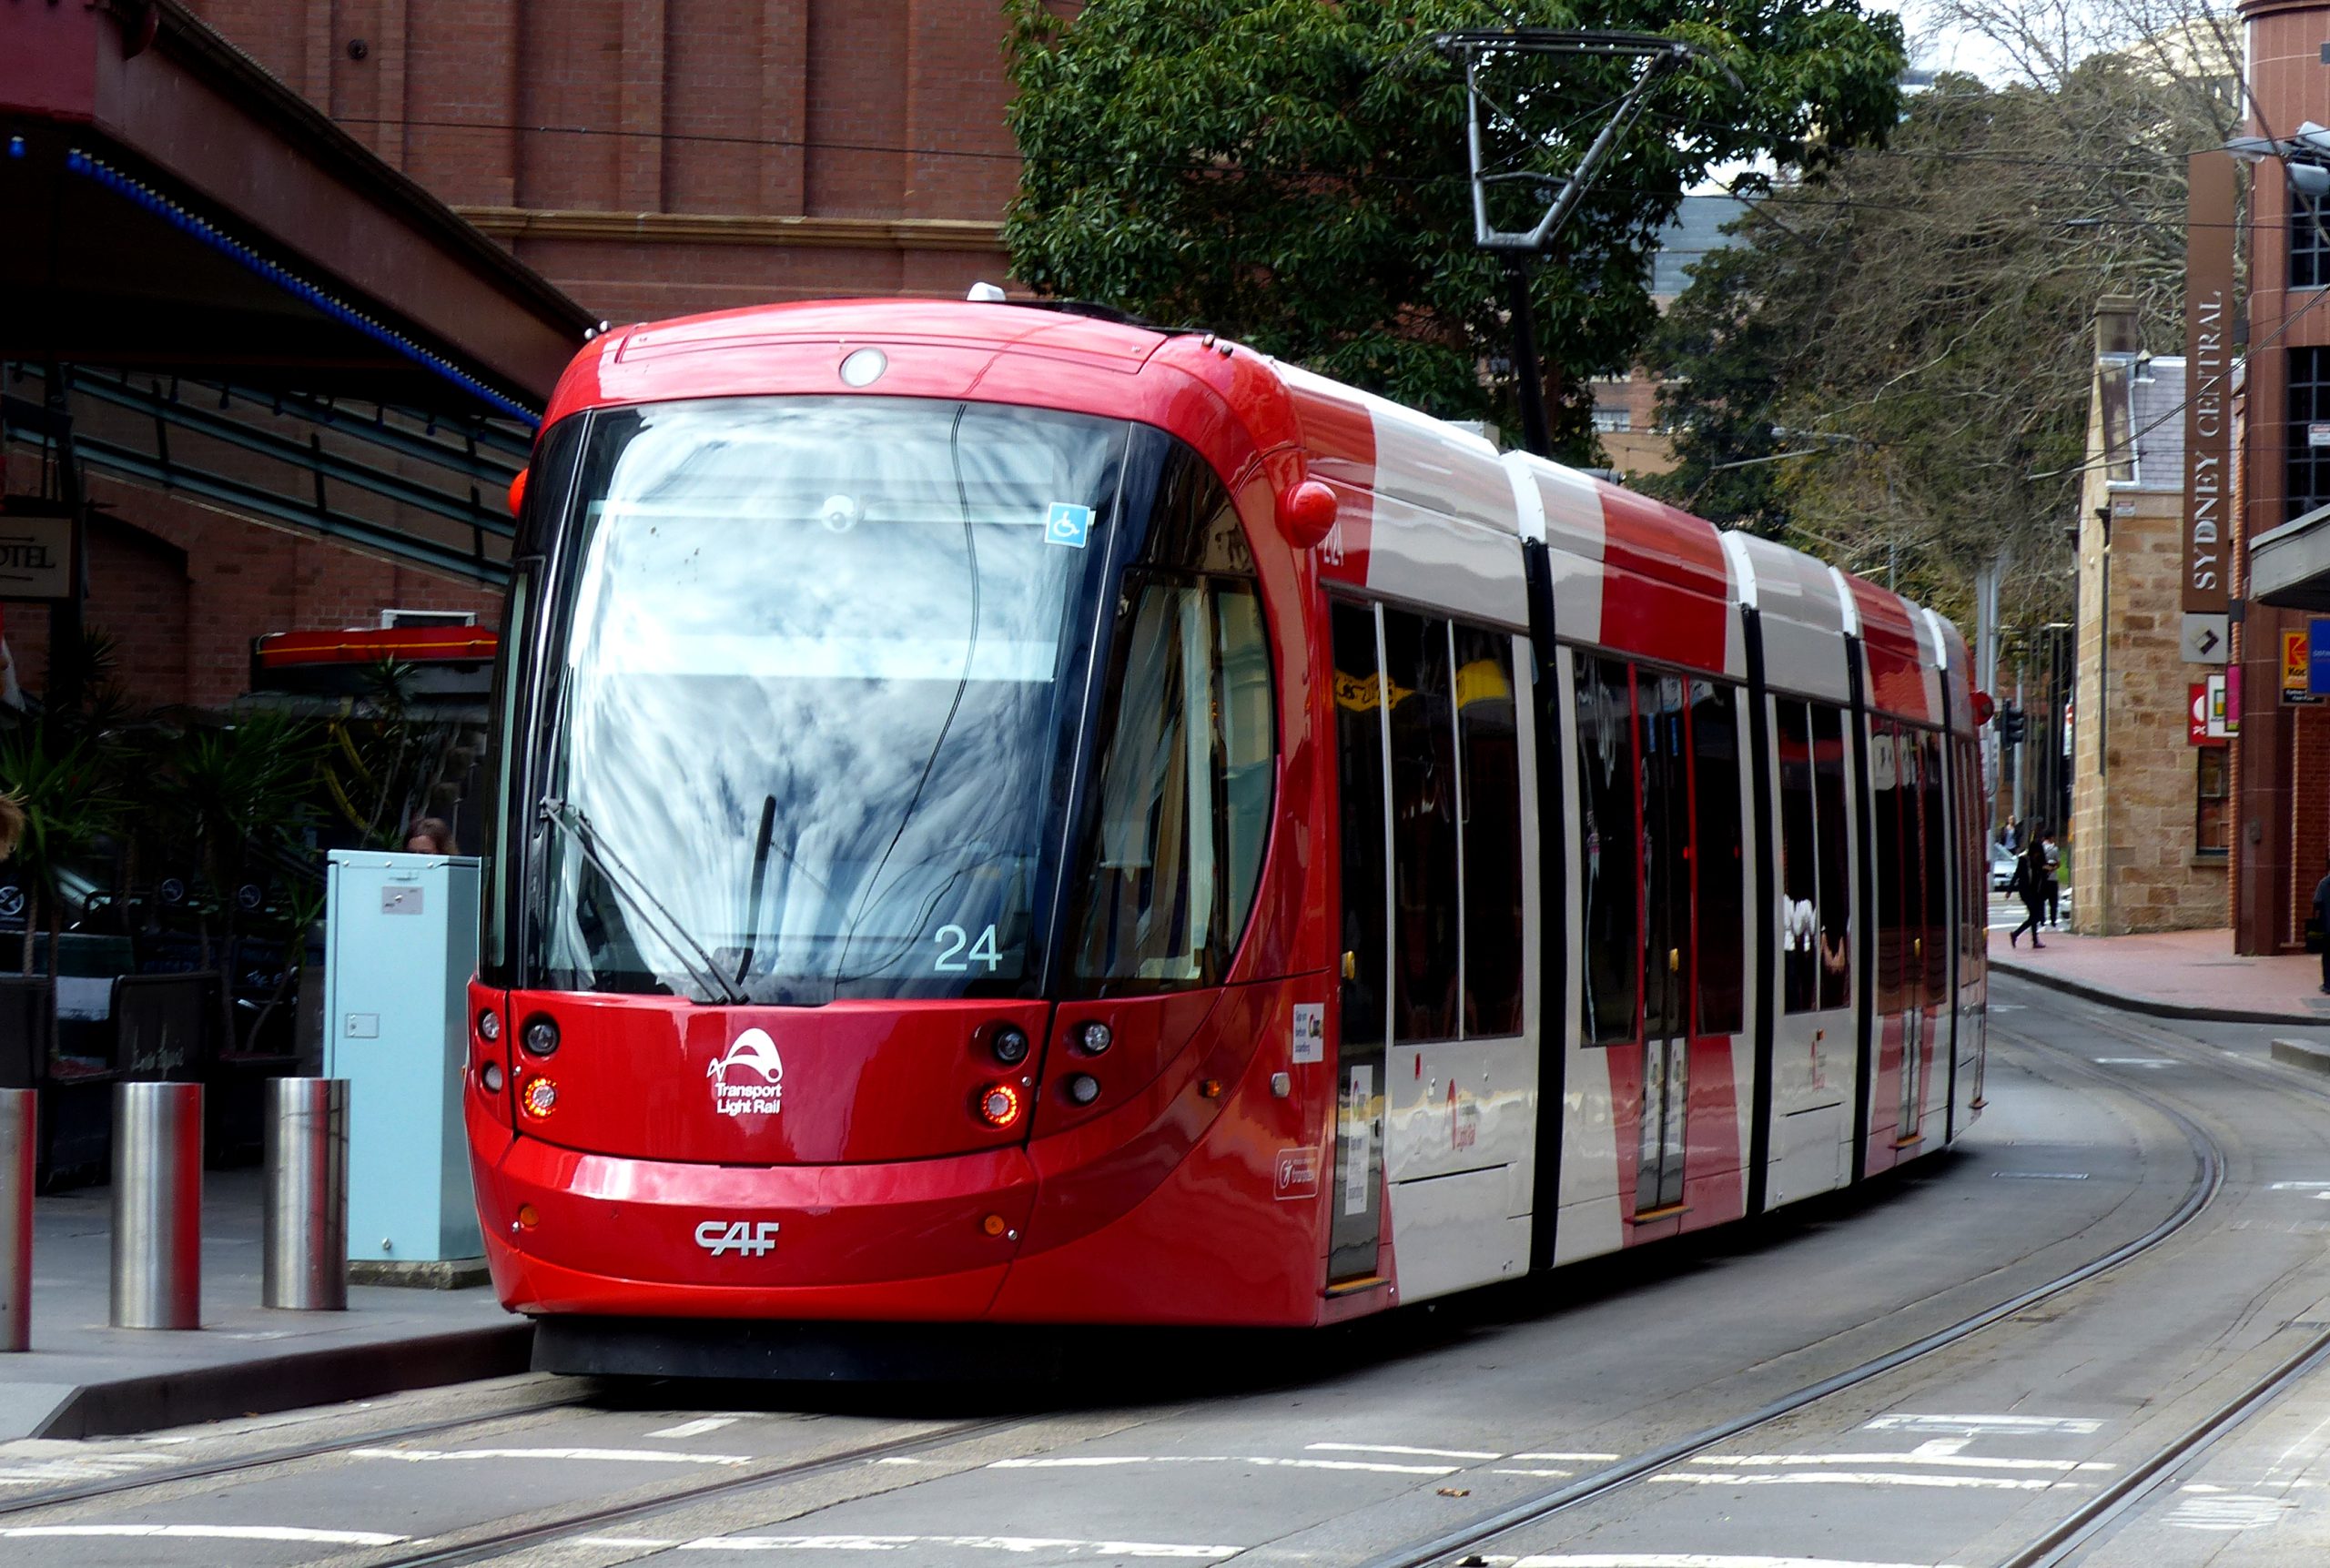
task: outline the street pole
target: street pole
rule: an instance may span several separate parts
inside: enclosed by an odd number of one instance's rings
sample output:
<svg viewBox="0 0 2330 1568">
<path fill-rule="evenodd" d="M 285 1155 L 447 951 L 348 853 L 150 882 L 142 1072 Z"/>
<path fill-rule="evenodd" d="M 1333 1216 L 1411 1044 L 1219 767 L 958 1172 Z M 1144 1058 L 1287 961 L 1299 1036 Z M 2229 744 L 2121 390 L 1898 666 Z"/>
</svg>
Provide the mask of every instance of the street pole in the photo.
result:
<svg viewBox="0 0 2330 1568">
<path fill-rule="evenodd" d="M 1544 394 L 1543 374 L 1535 340 L 1534 321 L 1526 265 L 1516 257 L 1508 257 L 1505 261 L 1511 325 L 1514 337 L 1514 360 L 1518 387 L 1524 447 L 1532 454 L 1545 458 L 1551 455 L 1550 430 Z"/>
</svg>

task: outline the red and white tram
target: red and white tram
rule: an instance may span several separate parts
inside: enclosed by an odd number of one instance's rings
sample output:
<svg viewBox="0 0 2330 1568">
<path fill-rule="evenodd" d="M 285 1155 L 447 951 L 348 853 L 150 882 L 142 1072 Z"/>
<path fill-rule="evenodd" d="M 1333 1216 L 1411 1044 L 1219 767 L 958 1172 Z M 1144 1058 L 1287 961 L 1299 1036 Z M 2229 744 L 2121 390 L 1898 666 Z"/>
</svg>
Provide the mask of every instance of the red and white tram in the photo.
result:
<svg viewBox="0 0 2330 1568">
<path fill-rule="evenodd" d="M 543 1320 L 545 1362 L 605 1369 L 593 1335 L 700 1319 L 1321 1324 L 1711 1226 L 1844 1186 L 1951 1141 L 1981 1108 L 1984 873 L 1965 646 L 1936 615 L 1815 561 L 1216 339 L 1020 306 L 867 301 L 752 309 L 617 330 L 590 344 L 562 381 L 528 471 L 499 700 L 501 765 L 464 1105 L 490 1261 L 503 1302 Z"/>
</svg>

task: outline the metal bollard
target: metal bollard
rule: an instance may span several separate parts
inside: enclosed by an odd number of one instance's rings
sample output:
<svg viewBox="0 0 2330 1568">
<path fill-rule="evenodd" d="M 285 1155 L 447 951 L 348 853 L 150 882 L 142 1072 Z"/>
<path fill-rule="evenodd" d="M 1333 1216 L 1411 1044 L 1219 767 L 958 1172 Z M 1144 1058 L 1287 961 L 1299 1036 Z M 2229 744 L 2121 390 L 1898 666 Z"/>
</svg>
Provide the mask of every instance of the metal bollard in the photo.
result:
<svg viewBox="0 0 2330 1568">
<path fill-rule="evenodd" d="M 194 1330 L 200 1326 L 203 1092 L 200 1085 L 161 1082 L 117 1083 L 114 1099 L 110 1322 L 119 1328 Z"/>
<path fill-rule="evenodd" d="M 25 1089 L 0 1089 L 0 1352 L 27 1351 L 30 1348 L 30 1300 L 37 1114 L 37 1091 Z"/>
<path fill-rule="evenodd" d="M 270 1080 L 265 1138 L 266 1187 L 263 1239 L 263 1305 L 269 1308 L 318 1310 L 345 1310 L 347 1303 L 348 1124 L 349 1080 L 337 1078 L 284 1077 Z"/>
</svg>

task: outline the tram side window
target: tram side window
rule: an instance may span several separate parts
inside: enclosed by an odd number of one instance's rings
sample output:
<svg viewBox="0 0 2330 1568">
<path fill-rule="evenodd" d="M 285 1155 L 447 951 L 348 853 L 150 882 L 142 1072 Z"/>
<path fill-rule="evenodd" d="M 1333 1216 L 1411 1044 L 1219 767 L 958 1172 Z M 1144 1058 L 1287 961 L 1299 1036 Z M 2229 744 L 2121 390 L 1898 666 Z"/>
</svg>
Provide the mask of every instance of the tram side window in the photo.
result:
<svg viewBox="0 0 2330 1568">
<path fill-rule="evenodd" d="M 1403 1043 L 1454 1038 L 1457 1033 L 1459 968 L 1459 902 L 1454 713 L 1448 623 L 1387 608 L 1383 612 L 1393 787 L 1393 1041 Z"/>
<path fill-rule="evenodd" d="M 1786 1013 L 1808 1013 L 1820 1005 L 1820 863 L 1812 824 L 1812 713 L 1801 703 L 1784 697 L 1773 704 L 1777 723 L 1772 726 L 1780 764 L 1780 1008 Z"/>
<path fill-rule="evenodd" d="M 1137 571 L 1128 577 L 1111 685 L 1115 713 L 1097 769 L 1096 815 L 1086 863 L 1090 868 L 1075 926 L 1075 975 L 1096 990 L 1128 982 L 1142 990 L 1220 983 L 1251 905 L 1267 828 L 1272 736 L 1266 644 L 1258 599 L 1251 583 Z"/>
<path fill-rule="evenodd" d="M 1944 796 L 1944 737 L 1930 731 L 1918 736 L 1921 752 L 1921 791 L 1924 845 L 1923 885 L 1925 895 L 1922 980 L 1929 1001 L 1940 999 L 1949 986 L 1949 835 Z"/>
<path fill-rule="evenodd" d="M 1961 873 L 1961 901 L 1959 930 L 1961 956 L 1970 964 L 1981 958 L 1985 945 L 1988 885 L 1986 816 L 1982 794 L 1979 754 L 1972 741 L 1957 742 L 1960 809 L 1958 819 Z M 1970 969 L 1961 967 L 1961 983 L 1970 976 Z"/>
<path fill-rule="evenodd" d="M 1456 705 L 1461 758 L 1464 926 L 1463 1033 L 1468 1037 L 1514 1035 L 1523 1027 L 1523 880 L 1519 761 L 1511 637 L 1459 624 L 1454 629 Z"/>
<path fill-rule="evenodd" d="M 1743 849 L 1740 745 L 1736 688 L 1697 678 L 1689 683 L 1695 882 L 1697 916 L 1695 949 L 1697 965 L 1697 1033 L 1736 1034 L 1743 1027 L 1745 952 L 1745 869 Z"/>
<path fill-rule="evenodd" d="M 1583 1037 L 1588 1043 L 1606 1044 L 1636 1039 L 1638 965 L 1643 941 L 1638 890 L 1640 844 L 1637 814 L 1631 669 L 1623 662 L 1581 653 L 1575 655 L 1575 694 L 1578 765 L 1579 861 L 1583 887 Z"/>
<path fill-rule="evenodd" d="M 1818 1007 L 1824 1011 L 1847 1006 L 1850 1000 L 1851 964 L 1850 956 L 1852 895 L 1848 848 L 1849 826 L 1845 780 L 1845 714 L 1836 707 L 1816 703 L 1809 706 L 1813 765 L 1818 878 Z"/>
<path fill-rule="evenodd" d="M 1916 828 L 1914 795 L 1910 781 L 1915 764 L 1898 726 L 1887 720 L 1870 720 L 1869 748 L 1877 899 L 1877 994 L 1879 1012 L 1899 1011 L 1910 977 L 1906 967 L 1911 913 L 1917 906 L 1910 883 L 1914 871 Z"/>
<path fill-rule="evenodd" d="M 1641 864 L 1644 869 L 1644 939 L 1643 1024 L 1646 1038 L 1667 1038 L 1688 1031 L 1687 1003 L 1694 970 L 1687 718 L 1681 677 L 1636 671 L 1636 686 L 1642 811 Z"/>
<path fill-rule="evenodd" d="M 1342 799 L 1343 955 L 1342 1038 L 1345 1045 L 1372 1046 L 1383 1041 L 1384 1018 L 1383 964 L 1385 865 L 1383 836 L 1383 675 L 1375 653 L 1375 612 L 1367 605 L 1335 602 L 1332 612 L 1335 664 L 1335 770 Z"/>
</svg>

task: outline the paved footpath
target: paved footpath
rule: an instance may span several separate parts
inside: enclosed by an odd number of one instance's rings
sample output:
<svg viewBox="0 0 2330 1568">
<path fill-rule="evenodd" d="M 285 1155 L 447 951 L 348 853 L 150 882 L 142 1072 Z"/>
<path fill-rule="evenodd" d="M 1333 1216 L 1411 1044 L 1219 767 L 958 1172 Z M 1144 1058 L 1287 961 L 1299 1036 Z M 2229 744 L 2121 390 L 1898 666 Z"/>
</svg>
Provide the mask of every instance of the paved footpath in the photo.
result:
<svg viewBox="0 0 2330 1568">
<path fill-rule="evenodd" d="M 127 1433 L 253 1412 L 266 1412 L 523 1371 L 531 1350 L 531 1324 L 504 1313 L 489 1288 L 444 1290 L 374 1286 L 350 1288 L 347 1311 L 277 1311 L 261 1308 L 261 1181 L 256 1168 L 205 1173 L 202 1328 L 186 1332 L 109 1328 L 110 1194 L 102 1187 L 42 1196 L 35 1200 L 31 1352 L 0 1355 L 0 1439 Z"/>
<path fill-rule="evenodd" d="M 2322 993 L 2320 959 L 2311 954 L 2253 958 L 2234 954 L 2230 928 L 2092 938 L 2053 929 L 2043 932 L 2044 948 L 2033 952 L 2029 936 L 2011 948 L 2006 935 L 2011 924 L 1994 904 L 1989 946 L 1990 962 L 1996 967 L 2061 990 L 2154 1016 L 2192 1019 L 2330 1026 L 2330 996 Z"/>
</svg>

